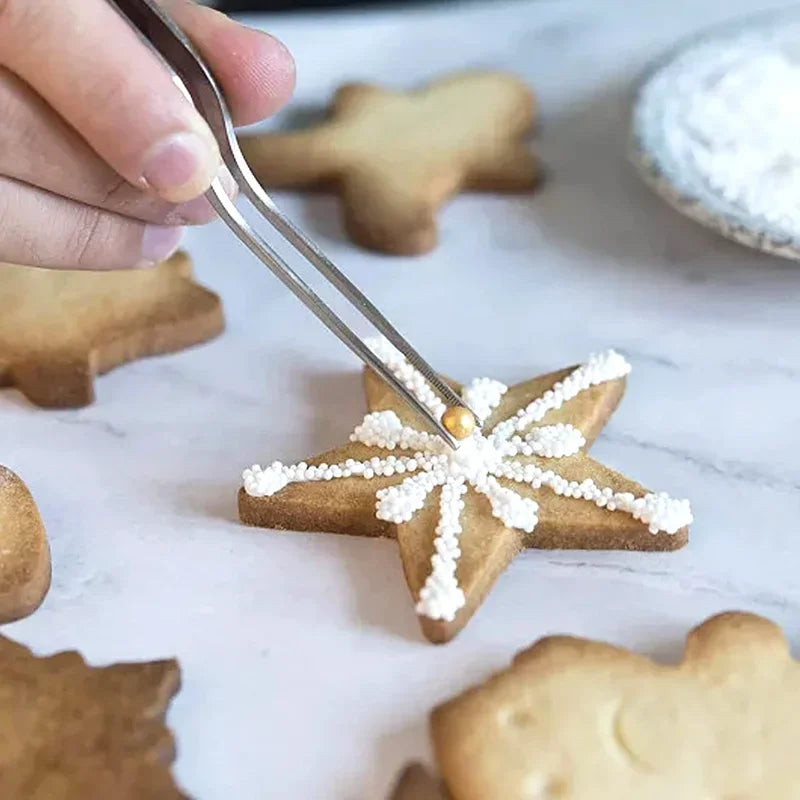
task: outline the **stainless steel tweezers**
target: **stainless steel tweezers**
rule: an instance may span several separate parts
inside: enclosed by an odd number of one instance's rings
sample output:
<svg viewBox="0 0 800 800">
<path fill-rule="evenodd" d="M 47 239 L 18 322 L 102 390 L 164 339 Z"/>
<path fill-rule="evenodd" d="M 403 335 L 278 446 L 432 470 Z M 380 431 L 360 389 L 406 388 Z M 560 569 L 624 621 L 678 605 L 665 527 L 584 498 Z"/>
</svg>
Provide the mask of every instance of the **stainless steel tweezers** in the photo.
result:
<svg viewBox="0 0 800 800">
<path fill-rule="evenodd" d="M 365 318 L 393 344 L 422 375 L 448 408 L 466 408 L 464 401 L 430 366 L 369 300 L 295 224 L 284 215 L 254 177 L 239 148 L 231 118 L 223 95 L 208 66 L 178 25 L 152 0 L 110 0 L 171 69 L 198 110 L 208 123 L 218 142 L 223 160 L 242 192 L 269 223 Z M 453 447 L 457 441 L 443 424 L 376 356 L 364 342 L 275 251 L 246 221 L 216 179 L 206 195 L 221 218 L 234 233 L 329 329 L 429 422 L 432 427 Z"/>
</svg>

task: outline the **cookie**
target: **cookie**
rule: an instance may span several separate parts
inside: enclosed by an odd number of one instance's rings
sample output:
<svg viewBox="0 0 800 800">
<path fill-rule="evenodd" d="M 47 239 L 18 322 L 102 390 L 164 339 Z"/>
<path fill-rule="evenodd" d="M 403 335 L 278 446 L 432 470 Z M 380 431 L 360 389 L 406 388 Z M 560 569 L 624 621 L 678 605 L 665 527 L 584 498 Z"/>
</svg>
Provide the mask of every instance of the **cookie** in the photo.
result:
<svg viewBox="0 0 800 800">
<path fill-rule="evenodd" d="M 743 613 L 726 613 L 708 620 L 689 634 L 682 663 L 668 667 L 610 645 L 569 637 L 547 637 L 517 656 L 510 668 L 434 711 L 431 724 L 434 747 L 443 778 L 454 800 L 519 800 L 533 798 L 571 798 L 575 800 L 618 800 L 629 797 L 644 800 L 745 800 L 794 800 L 800 796 L 800 771 L 797 764 L 797 742 L 800 736 L 800 664 L 791 658 L 781 630 L 766 619 Z"/>
<path fill-rule="evenodd" d="M 445 790 L 441 782 L 426 768 L 420 764 L 415 763 L 409 765 L 402 773 L 390 796 L 390 800 L 448 800 Z"/>
<path fill-rule="evenodd" d="M 137 358 L 179 350 L 220 334 L 224 324 L 219 297 L 192 281 L 190 260 L 186 254 L 180 253 L 153 269 L 95 272 L 39 269 L 0 264 L 0 386 L 16 386 L 31 402 L 44 407 L 82 407 L 94 401 L 93 377 Z"/>
<path fill-rule="evenodd" d="M 356 428 L 349 443 L 298 465 L 253 466 L 245 471 L 239 497 L 240 518 L 244 523 L 270 528 L 396 537 L 403 567 L 424 635 L 433 642 L 447 642 L 466 624 L 504 568 L 522 548 L 672 550 L 685 544 L 692 516 L 688 502 L 653 493 L 584 454 L 620 401 L 630 367 L 621 355 L 610 351 L 593 357 L 584 365 L 538 377 L 510 388 L 485 377 L 455 388 L 484 422 L 484 428 L 452 450 L 438 437 L 424 432 L 424 422 L 375 374 L 367 370 L 365 378 L 369 413 Z M 401 354 L 383 338 L 368 343 L 378 357 L 438 416 L 445 407 Z"/>
<path fill-rule="evenodd" d="M 39 607 L 49 589 L 51 574 L 50 551 L 44 527 L 33 498 L 25 485 L 12 471 L 0 465 L 0 623 L 7 623 L 29 615 Z"/>
<path fill-rule="evenodd" d="M 417 91 L 404 92 L 363 84 L 345 85 L 337 91 L 328 120 L 314 129 L 241 137 L 242 150 L 261 183 L 268 188 L 336 186 L 340 194 L 346 230 L 362 246 L 387 253 L 413 255 L 433 249 L 437 240 L 436 211 L 449 197 L 462 190 L 524 192 L 536 186 L 539 166 L 524 140 L 535 119 L 535 100 L 529 89 L 515 77 L 499 72 L 458 73 L 438 80 Z"/>
<path fill-rule="evenodd" d="M 121 664 L 101 668 L 89 667 L 77 652 L 65 652 L 42 658 L 34 656 L 29 649 L 0 635 L 0 798 L 27 800 L 177 800 L 187 797 L 178 790 L 168 768 L 176 755 L 172 736 L 163 723 L 167 707 L 180 685 L 179 667 L 175 661 Z"/>
</svg>

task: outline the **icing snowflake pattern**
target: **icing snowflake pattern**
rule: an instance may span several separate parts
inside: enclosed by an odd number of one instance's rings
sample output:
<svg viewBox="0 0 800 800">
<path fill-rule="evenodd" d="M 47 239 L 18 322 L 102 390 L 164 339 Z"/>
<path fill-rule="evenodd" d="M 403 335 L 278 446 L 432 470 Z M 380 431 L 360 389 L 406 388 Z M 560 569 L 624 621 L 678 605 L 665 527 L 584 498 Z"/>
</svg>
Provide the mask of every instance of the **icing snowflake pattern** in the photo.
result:
<svg viewBox="0 0 800 800">
<path fill-rule="evenodd" d="M 395 412 L 390 410 L 368 413 L 349 439 L 389 453 L 362 461 L 349 459 L 340 464 L 288 465 L 276 462 L 265 468 L 255 465 L 243 472 L 244 491 L 253 496 L 271 496 L 291 483 L 357 477 L 398 476 L 398 482 L 376 493 L 376 518 L 398 524 L 410 521 L 437 486 L 441 488 L 430 573 L 419 595 L 416 612 L 435 620 L 452 621 L 466 600 L 456 578 L 464 496 L 470 488 L 488 498 L 492 514 L 506 526 L 533 533 L 538 521 L 538 503 L 501 484 L 500 480 L 539 489 L 545 486 L 557 494 L 591 502 L 610 511 L 628 513 L 655 534 L 662 531 L 672 535 L 693 521 L 689 501 L 673 499 L 664 493 L 648 493 L 641 497 L 599 486 L 589 477 L 581 482 L 567 480 L 553 470 L 514 459 L 523 455 L 555 460 L 578 453 L 586 443 L 581 431 L 569 424 L 537 425 L 545 415 L 586 389 L 627 375 L 631 368 L 623 356 L 610 349 L 591 358 L 528 405 L 495 425 L 487 435 L 478 430 L 452 450 L 440 436 L 405 426 Z M 421 376 L 386 339 L 367 340 L 372 350 L 439 418 L 446 408 Z M 461 391 L 465 402 L 484 420 L 498 406 L 508 387 L 487 377 L 474 380 Z M 414 455 L 392 455 L 393 449 Z"/>
</svg>

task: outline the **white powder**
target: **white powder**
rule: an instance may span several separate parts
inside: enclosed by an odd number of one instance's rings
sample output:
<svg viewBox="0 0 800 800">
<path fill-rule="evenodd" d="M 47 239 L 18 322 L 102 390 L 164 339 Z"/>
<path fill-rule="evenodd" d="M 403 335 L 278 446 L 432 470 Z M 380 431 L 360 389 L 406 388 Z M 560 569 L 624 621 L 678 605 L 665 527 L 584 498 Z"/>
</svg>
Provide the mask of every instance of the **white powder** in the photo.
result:
<svg viewBox="0 0 800 800">
<path fill-rule="evenodd" d="M 668 132 L 673 147 L 686 153 L 710 187 L 747 212 L 764 217 L 768 221 L 800 232 L 800 66 L 781 52 L 752 54 L 742 52 L 740 61 L 722 72 L 718 78 L 698 84 L 682 101 L 683 110 L 677 125 Z M 724 61 L 728 61 L 731 54 L 726 52 Z"/>
<path fill-rule="evenodd" d="M 735 223 L 758 228 L 779 236 L 800 237 L 800 19 L 796 14 L 792 17 L 781 16 L 748 23 L 698 40 L 655 72 L 641 92 L 635 119 L 640 140 L 663 174 L 684 197 L 696 200 Z"/>
</svg>

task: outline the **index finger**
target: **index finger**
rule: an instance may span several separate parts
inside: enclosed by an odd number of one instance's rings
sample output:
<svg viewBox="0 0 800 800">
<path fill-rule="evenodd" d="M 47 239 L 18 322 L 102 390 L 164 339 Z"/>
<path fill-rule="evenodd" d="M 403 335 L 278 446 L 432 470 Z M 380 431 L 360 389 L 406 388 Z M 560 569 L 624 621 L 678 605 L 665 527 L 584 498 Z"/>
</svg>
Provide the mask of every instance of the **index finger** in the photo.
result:
<svg viewBox="0 0 800 800">
<path fill-rule="evenodd" d="M 150 188 L 170 202 L 185 202 L 205 192 L 220 168 L 218 145 L 204 120 L 175 86 L 168 72 L 106 0 L 0 0 L 0 60 L 29 84 L 84 137 L 94 150 L 128 181 L 142 188 Z"/>
<path fill-rule="evenodd" d="M 241 25 L 215 10 L 198 5 L 190 0 L 161 0 L 161 4 L 193 41 L 209 64 L 222 87 L 235 124 L 244 125 L 259 121 L 272 114 L 287 102 L 294 88 L 295 78 L 295 64 L 289 50 L 276 38 L 264 32 Z"/>
</svg>

